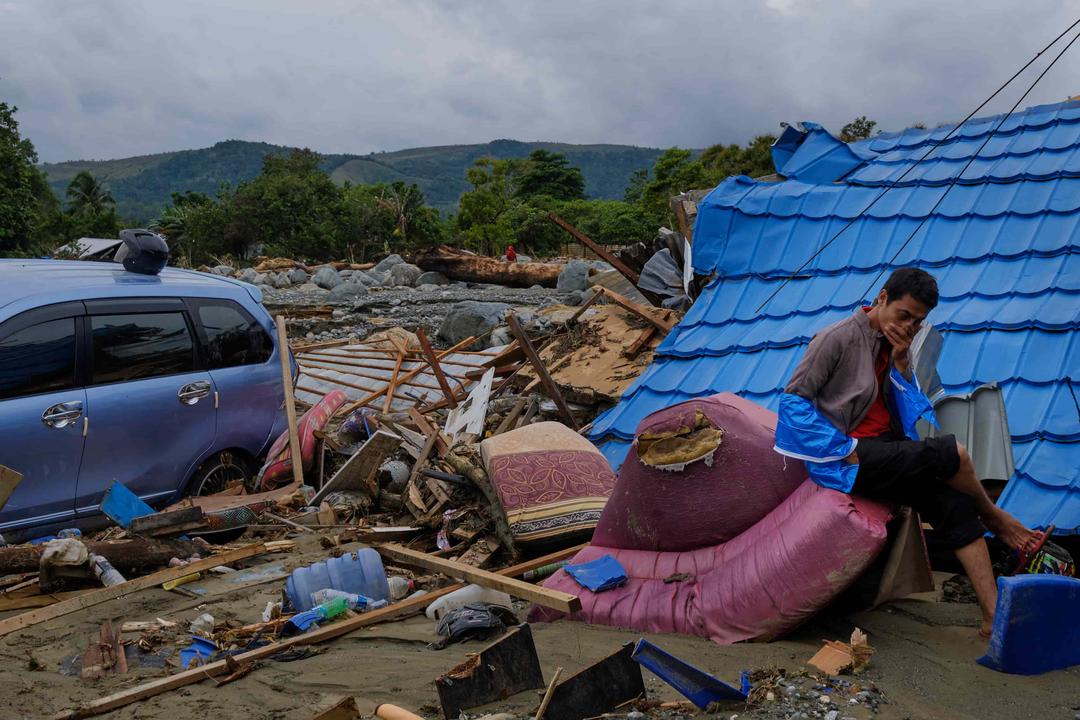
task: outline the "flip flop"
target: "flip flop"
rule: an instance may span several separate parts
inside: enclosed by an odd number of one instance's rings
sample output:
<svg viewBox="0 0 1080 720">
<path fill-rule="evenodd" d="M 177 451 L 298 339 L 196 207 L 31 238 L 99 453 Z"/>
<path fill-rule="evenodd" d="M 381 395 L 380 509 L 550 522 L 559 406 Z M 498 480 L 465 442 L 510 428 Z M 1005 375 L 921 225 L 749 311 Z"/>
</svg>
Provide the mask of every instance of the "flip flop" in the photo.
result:
<svg viewBox="0 0 1080 720">
<path fill-rule="evenodd" d="M 1016 569 L 1013 574 L 1022 571 L 1027 570 L 1031 562 L 1043 547 L 1053 532 L 1056 528 L 1055 524 L 1050 524 L 1045 531 L 1033 531 L 1032 535 L 1022 548 L 1018 551 L 1019 561 Z"/>
</svg>

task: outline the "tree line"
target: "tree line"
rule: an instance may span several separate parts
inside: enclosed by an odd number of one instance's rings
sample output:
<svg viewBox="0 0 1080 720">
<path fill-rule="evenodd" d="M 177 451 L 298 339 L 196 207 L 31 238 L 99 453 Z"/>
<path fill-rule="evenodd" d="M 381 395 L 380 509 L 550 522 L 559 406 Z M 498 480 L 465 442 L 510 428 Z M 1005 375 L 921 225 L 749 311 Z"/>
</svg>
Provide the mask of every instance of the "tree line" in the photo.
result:
<svg viewBox="0 0 1080 720">
<path fill-rule="evenodd" d="M 521 252 L 542 256 L 557 253 L 567 238 L 548 218 L 554 211 L 601 244 L 622 245 L 651 240 L 660 225 L 674 227 L 668 198 L 689 189 L 712 187 L 729 175 L 765 176 L 774 172 L 770 149 L 776 137 L 765 133 L 745 144 L 714 145 L 699 153 L 675 147 L 665 151 L 651 168 L 642 168 L 633 175 L 622 200 L 587 199 L 584 175 L 561 154 L 540 149 L 521 159 L 482 158 L 465 172 L 470 188 L 461 196 L 457 212 L 445 217 L 427 204 L 419 186 L 402 182 L 337 185 L 321 167 L 318 153 L 300 149 L 286 156 L 266 155 L 258 176 L 235 185 L 222 185 L 215 197 L 199 192 L 177 192 L 150 226 L 168 237 L 176 263 L 197 266 L 261 254 L 286 256 L 316 262 L 342 258 L 360 262 L 379 256 L 442 243 L 458 245 L 488 255 L 499 255 L 512 244 Z M 14 107 L 0 102 L 0 256 L 43 255 L 81 236 L 115 237 L 124 225 L 107 186 L 84 170 L 72 179 L 63 200 L 57 199 L 37 166 L 37 156 L 31 141 L 20 137 Z M 876 123 L 862 116 L 842 129 L 845 142 L 871 136 Z"/>
</svg>

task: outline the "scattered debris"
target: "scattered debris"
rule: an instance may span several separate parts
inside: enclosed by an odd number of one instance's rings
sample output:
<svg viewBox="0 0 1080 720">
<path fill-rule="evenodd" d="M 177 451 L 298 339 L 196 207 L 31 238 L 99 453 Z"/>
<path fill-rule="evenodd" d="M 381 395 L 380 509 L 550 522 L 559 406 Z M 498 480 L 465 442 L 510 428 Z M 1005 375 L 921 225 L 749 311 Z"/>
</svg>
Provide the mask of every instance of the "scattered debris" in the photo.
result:
<svg viewBox="0 0 1080 720">
<path fill-rule="evenodd" d="M 444 718 L 457 718 L 461 711 L 508 697 L 521 691 L 543 687 L 543 676 L 530 626 L 523 624 L 510 630 L 505 635 L 441 676 L 435 682 Z"/>
<path fill-rule="evenodd" d="M 822 648 L 809 660 L 808 664 L 831 676 L 847 673 L 858 674 L 867 666 L 874 651 L 872 647 L 868 644 L 866 635 L 862 630 L 855 628 L 848 643 L 831 640 L 825 640 Z"/>
</svg>

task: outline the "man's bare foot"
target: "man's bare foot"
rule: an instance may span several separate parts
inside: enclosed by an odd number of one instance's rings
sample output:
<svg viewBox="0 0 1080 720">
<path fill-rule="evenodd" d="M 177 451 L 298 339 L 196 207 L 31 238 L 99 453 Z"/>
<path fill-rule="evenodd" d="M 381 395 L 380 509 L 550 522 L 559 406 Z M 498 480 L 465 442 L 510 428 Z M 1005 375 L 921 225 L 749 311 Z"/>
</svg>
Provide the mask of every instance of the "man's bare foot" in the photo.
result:
<svg viewBox="0 0 1080 720">
<path fill-rule="evenodd" d="M 1015 550 L 1021 550 L 1035 534 L 1028 529 L 1009 513 L 995 507 L 994 512 L 983 519 L 987 527 L 1008 546 Z"/>
</svg>

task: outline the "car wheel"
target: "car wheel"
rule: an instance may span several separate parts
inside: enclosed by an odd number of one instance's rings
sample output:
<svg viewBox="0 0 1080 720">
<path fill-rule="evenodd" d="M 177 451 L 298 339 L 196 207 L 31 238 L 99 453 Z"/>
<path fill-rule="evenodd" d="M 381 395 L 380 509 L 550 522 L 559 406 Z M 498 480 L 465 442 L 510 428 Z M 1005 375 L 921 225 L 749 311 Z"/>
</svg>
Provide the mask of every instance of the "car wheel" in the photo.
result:
<svg viewBox="0 0 1080 720">
<path fill-rule="evenodd" d="M 231 451 L 223 451 L 210 457 L 197 469 L 189 485 L 189 496 L 201 496 L 212 495 L 223 491 L 239 482 L 247 486 L 252 482 L 252 474 L 250 464 L 246 457 L 237 452 Z"/>
</svg>

